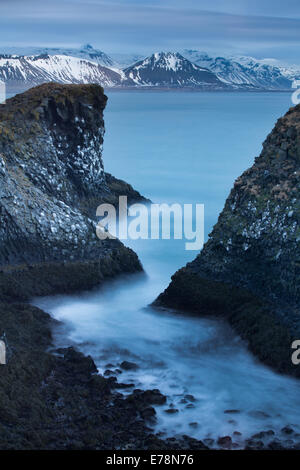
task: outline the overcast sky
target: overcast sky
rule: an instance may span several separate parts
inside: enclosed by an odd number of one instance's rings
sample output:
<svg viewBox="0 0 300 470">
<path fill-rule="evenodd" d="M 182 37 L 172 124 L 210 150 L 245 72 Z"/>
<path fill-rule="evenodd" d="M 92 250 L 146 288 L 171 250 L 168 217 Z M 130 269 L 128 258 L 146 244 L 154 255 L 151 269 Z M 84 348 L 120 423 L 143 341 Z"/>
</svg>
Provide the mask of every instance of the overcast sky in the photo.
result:
<svg viewBox="0 0 300 470">
<path fill-rule="evenodd" d="M 0 0 L 0 46 L 65 46 L 76 47 L 87 42 L 107 53 L 140 53 L 146 55 L 155 51 L 166 50 L 174 51 L 189 48 L 220 54 L 243 54 L 255 56 L 259 58 L 272 57 L 291 63 L 300 63 L 300 0 L 50 0 Z"/>
</svg>

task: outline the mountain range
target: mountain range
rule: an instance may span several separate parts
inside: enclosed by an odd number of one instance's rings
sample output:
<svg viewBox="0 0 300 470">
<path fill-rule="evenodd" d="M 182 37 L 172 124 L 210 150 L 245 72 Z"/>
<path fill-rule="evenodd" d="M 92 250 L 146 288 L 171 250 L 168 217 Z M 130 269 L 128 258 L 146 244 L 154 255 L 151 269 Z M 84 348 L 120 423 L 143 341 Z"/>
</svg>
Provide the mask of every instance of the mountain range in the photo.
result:
<svg viewBox="0 0 300 470">
<path fill-rule="evenodd" d="M 0 55 L 0 80 L 6 83 L 8 92 L 23 90 L 46 82 L 69 83 L 79 84 L 84 83 L 95 83 L 110 88 L 121 84 L 121 75 L 114 70 L 100 65 L 98 63 L 75 57 L 63 55 L 45 55 L 32 56 Z"/>
<path fill-rule="evenodd" d="M 220 89 L 224 88 L 224 83 L 212 72 L 191 62 L 178 53 L 156 53 L 145 59 L 141 60 L 129 67 L 124 69 L 124 73 L 126 77 L 134 82 L 137 86 L 172 87 L 197 87 L 213 89 Z"/>
<path fill-rule="evenodd" d="M 300 67 L 294 66 L 284 66 L 271 59 L 261 60 L 246 56 L 234 57 L 213 57 L 204 52 L 193 50 L 185 50 L 181 53 L 175 52 L 159 52 L 145 58 L 137 54 L 114 54 L 110 56 L 88 44 L 78 48 L 18 48 L 14 47 L 6 48 L 0 56 L 0 80 L 6 83 L 9 93 L 20 91 L 42 83 L 54 81 L 60 83 L 97 83 L 106 88 L 153 88 L 166 89 L 183 88 L 199 90 L 266 90 L 279 91 L 291 89 L 293 81 L 300 78 Z"/>
<path fill-rule="evenodd" d="M 291 82 L 300 77 L 300 69 L 294 67 L 289 68 L 278 65 L 271 65 L 262 60 L 258 60 L 251 57 L 228 58 L 222 57 L 212 57 L 207 54 L 192 50 L 186 50 L 182 53 L 187 59 L 200 66 L 208 69 L 217 75 L 220 80 L 236 88 L 249 88 L 274 90 L 291 89 Z"/>
<path fill-rule="evenodd" d="M 79 48 L 71 48 L 37 47 L 9 47 L 3 48 L 0 52 L 5 55 L 22 56 L 58 55 L 62 55 L 80 58 L 95 62 L 100 65 L 110 67 L 115 67 L 120 68 L 118 63 L 114 61 L 114 59 L 106 54 L 102 51 L 98 49 L 93 48 L 93 46 L 89 44 L 86 44 Z"/>
</svg>

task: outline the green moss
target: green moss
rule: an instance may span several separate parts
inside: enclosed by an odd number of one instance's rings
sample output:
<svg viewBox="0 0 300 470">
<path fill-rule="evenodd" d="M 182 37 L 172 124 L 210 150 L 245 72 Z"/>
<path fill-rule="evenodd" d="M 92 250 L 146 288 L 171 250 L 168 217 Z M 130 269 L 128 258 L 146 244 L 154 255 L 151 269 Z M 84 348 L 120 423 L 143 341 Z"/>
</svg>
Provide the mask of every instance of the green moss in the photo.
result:
<svg viewBox="0 0 300 470">
<path fill-rule="evenodd" d="M 280 372 L 300 377 L 300 369 L 293 365 L 291 361 L 291 343 L 295 338 L 289 330 L 278 318 L 272 306 L 263 299 L 257 297 L 247 290 L 236 287 L 225 283 L 207 279 L 192 272 L 187 268 L 183 268 L 172 277 L 172 281 L 168 288 L 158 298 L 155 304 L 162 305 L 190 312 L 203 316 L 220 316 L 227 319 L 240 336 L 248 342 L 249 348 L 262 362 Z"/>
<path fill-rule="evenodd" d="M 120 244 L 119 248 L 110 251 L 99 260 L 62 263 L 53 262 L 31 265 L 5 266 L 0 273 L 0 298 L 5 299 L 8 301 L 15 300 L 22 301 L 38 295 L 49 295 L 59 293 L 67 293 L 78 291 L 87 290 L 99 285 L 105 280 L 112 278 L 120 274 L 142 271 L 142 267 L 135 253 L 129 249 Z"/>
<path fill-rule="evenodd" d="M 41 110 L 44 100 L 52 100 L 59 105 L 67 106 L 68 101 L 72 104 L 81 99 L 94 106 L 104 109 L 107 98 L 104 94 L 103 88 L 96 84 L 74 85 L 65 85 L 54 83 L 45 83 L 7 100 L 5 105 L 0 107 L 0 143 L 3 138 L 13 142 L 16 134 L 18 135 L 18 142 L 22 141 L 22 133 L 23 135 L 23 141 L 27 142 L 29 135 L 37 135 L 41 130 Z"/>
</svg>

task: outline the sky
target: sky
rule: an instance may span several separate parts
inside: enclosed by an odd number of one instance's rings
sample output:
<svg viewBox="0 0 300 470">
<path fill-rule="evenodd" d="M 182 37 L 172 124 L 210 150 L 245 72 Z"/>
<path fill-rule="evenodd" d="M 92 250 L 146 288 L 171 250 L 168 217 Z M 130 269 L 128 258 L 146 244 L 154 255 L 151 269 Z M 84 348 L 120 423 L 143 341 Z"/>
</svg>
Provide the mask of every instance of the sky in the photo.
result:
<svg viewBox="0 0 300 470">
<path fill-rule="evenodd" d="M 133 53 L 147 55 L 157 51 L 176 51 L 188 48 L 219 55 L 249 55 L 259 58 L 274 58 L 287 63 L 300 63 L 300 0 L 73 0 L 0 0 L 0 49 L 12 46 L 77 47 L 87 42 L 107 53 Z"/>
</svg>

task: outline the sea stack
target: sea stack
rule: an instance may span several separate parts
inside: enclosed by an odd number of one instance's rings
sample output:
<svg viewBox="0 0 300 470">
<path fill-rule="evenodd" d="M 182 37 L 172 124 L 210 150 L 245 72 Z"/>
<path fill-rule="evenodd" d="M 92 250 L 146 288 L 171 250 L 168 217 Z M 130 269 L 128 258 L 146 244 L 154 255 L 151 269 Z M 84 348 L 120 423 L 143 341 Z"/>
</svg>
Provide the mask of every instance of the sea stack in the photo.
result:
<svg viewBox="0 0 300 470">
<path fill-rule="evenodd" d="M 285 116 L 278 120 L 274 128 L 265 141 L 260 156 L 256 158 L 252 167 L 244 172 L 235 182 L 223 209 L 203 249 L 196 259 L 174 274 L 170 285 L 157 299 L 156 304 L 183 310 L 201 315 L 210 315 L 226 317 L 235 330 L 248 342 L 250 350 L 266 364 L 281 372 L 299 376 L 300 368 L 294 365 L 291 360 L 292 351 L 291 344 L 296 339 L 300 339 L 300 199 L 300 104 L 287 112 Z"/>
<path fill-rule="evenodd" d="M 22 300 L 34 295 L 42 295 L 91 288 L 105 279 L 119 274 L 143 270 L 136 254 L 117 240 L 99 240 L 96 235 L 96 207 L 103 202 L 116 202 L 119 193 L 127 195 L 129 201 L 143 199 L 131 186 L 105 173 L 102 156 L 102 149 L 104 130 L 103 112 L 107 99 L 99 85 L 62 85 L 52 83 L 39 86 L 8 100 L 0 106 L 0 293 L 2 299 Z"/>
</svg>

